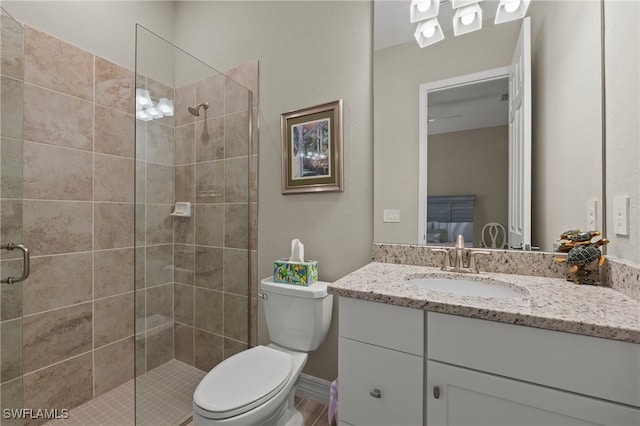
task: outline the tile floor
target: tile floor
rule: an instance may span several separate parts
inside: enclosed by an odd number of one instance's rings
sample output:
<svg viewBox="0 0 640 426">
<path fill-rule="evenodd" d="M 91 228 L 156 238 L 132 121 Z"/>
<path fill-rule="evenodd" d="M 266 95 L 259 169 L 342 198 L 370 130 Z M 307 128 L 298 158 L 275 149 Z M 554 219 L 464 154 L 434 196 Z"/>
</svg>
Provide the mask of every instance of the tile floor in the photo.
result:
<svg viewBox="0 0 640 426">
<path fill-rule="evenodd" d="M 132 380 L 106 393 L 71 410 L 69 418 L 50 421 L 45 426 L 134 426 L 172 426 L 184 424 L 192 426 L 191 416 L 193 391 L 206 372 L 176 360 L 172 360 L 154 369 L 139 377 L 136 384 Z M 296 407 L 303 416 L 305 426 L 329 426 L 327 406 L 312 400 L 296 397 Z M 137 413 L 134 409 L 134 392 L 137 392 Z M 137 418 L 134 423 L 134 412 Z"/>
</svg>

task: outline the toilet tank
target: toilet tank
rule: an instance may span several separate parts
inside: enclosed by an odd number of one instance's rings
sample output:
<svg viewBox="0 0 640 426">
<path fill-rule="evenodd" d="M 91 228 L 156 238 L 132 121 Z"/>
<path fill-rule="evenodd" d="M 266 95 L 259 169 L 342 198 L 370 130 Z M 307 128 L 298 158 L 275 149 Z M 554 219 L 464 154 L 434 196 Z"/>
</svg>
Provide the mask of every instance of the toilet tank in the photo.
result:
<svg viewBox="0 0 640 426">
<path fill-rule="evenodd" d="M 289 284 L 275 283 L 272 276 L 261 280 L 260 290 L 263 296 L 263 304 L 267 327 L 272 342 L 289 349 L 305 352 L 317 349 L 324 340 L 327 334 L 331 320 L 333 295 L 327 294 L 327 287 L 328 283 L 319 281 L 309 286 L 300 286 Z"/>
</svg>

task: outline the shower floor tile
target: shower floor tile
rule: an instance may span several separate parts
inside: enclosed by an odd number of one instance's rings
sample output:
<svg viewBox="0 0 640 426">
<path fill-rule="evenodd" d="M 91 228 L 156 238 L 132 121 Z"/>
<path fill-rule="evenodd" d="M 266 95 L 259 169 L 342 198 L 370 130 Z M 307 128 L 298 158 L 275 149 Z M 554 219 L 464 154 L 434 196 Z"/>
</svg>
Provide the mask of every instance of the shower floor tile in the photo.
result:
<svg viewBox="0 0 640 426">
<path fill-rule="evenodd" d="M 75 408 L 70 411 L 69 419 L 61 419 L 48 422 L 46 426 L 127 426 L 136 424 L 140 426 L 163 426 L 178 425 L 192 416 L 192 397 L 196 387 L 206 372 L 177 360 L 172 360 L 156 368 L 137 378 L 137 382 L 134 388 L 134 379 L 102 395 Z M 134 393 L 136 393 L 137 409 L 134 405 Z M 138 418 L 134 423 L 134 416 Z"/>
</svg>

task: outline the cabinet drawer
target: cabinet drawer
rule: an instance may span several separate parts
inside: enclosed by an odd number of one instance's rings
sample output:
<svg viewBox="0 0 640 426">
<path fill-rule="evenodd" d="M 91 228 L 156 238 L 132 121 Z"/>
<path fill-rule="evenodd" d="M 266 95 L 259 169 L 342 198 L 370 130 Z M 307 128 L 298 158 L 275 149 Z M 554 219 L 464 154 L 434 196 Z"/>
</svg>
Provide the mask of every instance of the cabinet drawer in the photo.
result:
<svg viewBox="0 0 640 426">
<path fill-rule="evenodd" d="M 580 335 L 429 312 L 427 316 L 427 358 L 521 380 L 640 407 L 640 345 L 612 340 Z"/>
<path fill-rule="evenodd" d="M 340 421 L 355 425 L 420 425 L 423 421 L 423 374 L 424 362 L 422 357 L 395 351 L 339 337 L 339 415 Z"/>
<path fill-rule="evenodd" d="M 339 303 L 339 336 L 351 339 L 422 356 L 424 352 L 424 311 L 415 309 L 349 298 L 341 297 Z"/>
</svg>

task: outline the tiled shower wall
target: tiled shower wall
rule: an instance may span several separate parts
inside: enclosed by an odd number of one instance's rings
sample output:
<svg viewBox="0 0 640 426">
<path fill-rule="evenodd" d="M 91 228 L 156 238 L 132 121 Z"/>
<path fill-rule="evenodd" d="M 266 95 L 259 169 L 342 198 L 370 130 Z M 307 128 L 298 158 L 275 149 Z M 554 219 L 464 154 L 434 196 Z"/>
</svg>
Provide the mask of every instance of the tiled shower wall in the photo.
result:
<svg viewBox="0 0 640 426">
<path fill-rule="evenodd" d="M 23 227 L 24 243 L 32 252 L 31 277 L 22 284 L 13 286 L 2 297 L 3 334 L 8 320 L 15 318 L 15 333 L 23 332 L 22 360 L 18 348 L 2 347 L 2 381 L 23 377 L 23 406 L 29 408 L 70 408 L 101 394 L 133 377 L 133 274 L 134 162 L 133 75 L 131 71 L 27 26 L 24 31 L 24 105 L 22 158 L 14 158 L 15 165 L 23 161 L 22 204 L 3 200 L 2 239 L 8 241 Z M 19 310 L 4 308 L 19 306 L 23 300 L 22 322 Z M 14 292 L 22 285 L 23 295 Z M 9 115 L 3 110 L 3 121 Z"/>
<path fill-rule="evenodd" d="M 191 218 L 174 218 L 175 306 L 175 358 L 207 371 L 224 359 L 246 348 L 249 342 L 249 312 L 255 311 L 255 285 L 249 288 L 249 259 L 256 261 L 257 205 L 257 130 L 249 146 L 249 124 L 250 112 L 254 120 L 253 125 L 256 130 L 258 74 L 258 63 L 255 61 L 235 68 L 225 73 L 235 80 L 218 75 L 176 89 L 175 201 L 192 202 L 193 210 Z M 186 107 L 208 102 L 209 108 L 198 117 L 189 114 Z M 253 271 L 250 282 L 257 283 L 257 276 Z M 252 90 L 253 99 L 251 103 L 246 87 Z M 250 339 L 255 343 L 255 326 Z"/>
</svg>

